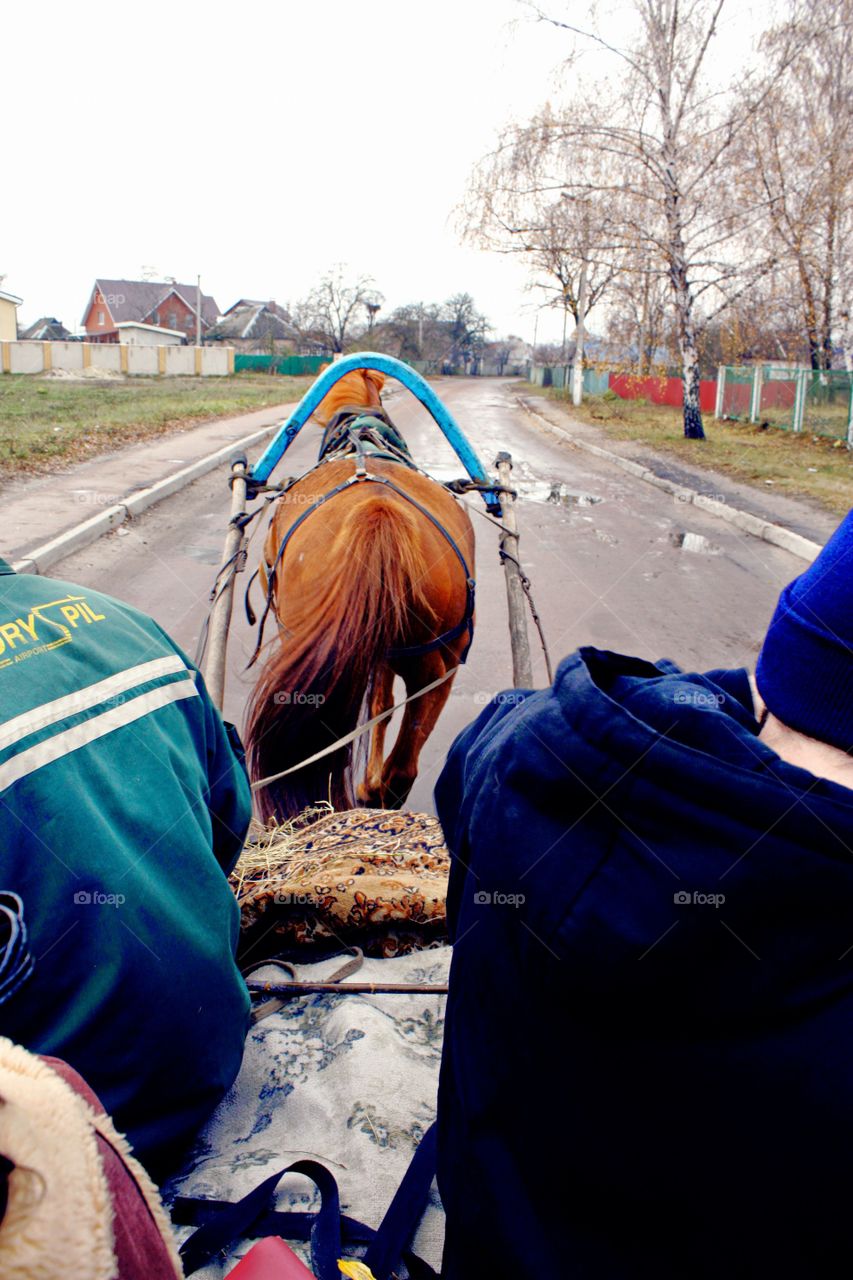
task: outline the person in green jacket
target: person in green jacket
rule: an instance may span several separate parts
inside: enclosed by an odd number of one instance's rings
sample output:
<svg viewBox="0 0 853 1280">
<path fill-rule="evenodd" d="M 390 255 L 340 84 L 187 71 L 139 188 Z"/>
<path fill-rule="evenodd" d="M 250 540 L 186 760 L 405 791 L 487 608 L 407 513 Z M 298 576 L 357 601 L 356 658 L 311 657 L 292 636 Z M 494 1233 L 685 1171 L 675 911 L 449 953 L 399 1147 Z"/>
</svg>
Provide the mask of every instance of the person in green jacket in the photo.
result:
<svg viewBox="0 0 853 1280">
<path fill-rule="evenodd" d="M 249 996 L 234 959 L 239 926 L 239 910 L 226 878 L 239 856 L 252 812 L 242 747 L 233 729 L 222 722 L 196 670 L 163 630 L 149 617 L 101 593 L 44 577 L 16 574 L 0 559 L 0 887 L 22 902 L 33 971 L 0 1006 L 0 1033 L 34 1052 L 62 1057 L 88 1081 L 147 1167 L 160 1174 L 173 1165 L 231 1084 L 240 1067 L 249 1014 Z"/>
</svg>

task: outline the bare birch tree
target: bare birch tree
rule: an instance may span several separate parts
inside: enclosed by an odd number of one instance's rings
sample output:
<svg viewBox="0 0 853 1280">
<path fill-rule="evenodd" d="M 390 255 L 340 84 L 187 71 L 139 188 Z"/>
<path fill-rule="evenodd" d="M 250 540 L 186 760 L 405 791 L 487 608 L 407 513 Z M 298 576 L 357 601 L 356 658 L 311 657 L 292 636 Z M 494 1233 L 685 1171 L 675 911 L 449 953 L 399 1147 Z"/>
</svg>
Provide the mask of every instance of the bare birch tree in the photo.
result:
<svg viewBox="0 0 853 1280">
<path fill-rule="evenodd" d="M 747 204 L 732 199 L 726 181 L 731 150 L 792 60 L 802 36 L 796 23 L 773 52 L 763 73 L 740 74 L 735 84 L 721 87 L 710 74 L 718 22 L 726 0 L 632 0 L 640 31 L 634 40 L 621 46 L 594 25 L 562 20 L 531 5 L 538 19 L 568 33 L 572 50 L 595 49 L 613 60 L 614 76 L 591 92 L 589 88 L 557 109 L 545 108 L 527 125 L 506 132 L 498 151 L 531 149 L 539 155 L 542 191 L 551 189 L 555 158 L 562 157 L 561 189 L 572 200 L 605 200 L 609 218 L 621 221 L 621 236 L 607 235 L 614 254 L 634 249 L 653 271 L 663 270 L 669 283 L 684 390 L 684 433 L 689 438 L 704 438 L 699 399 L 699 329 L 703 319 L 711 318 L 771 265 L 772 255 L 755 229 L 761 225 L 763 196 Z"/>
<path fill-rule="evenodd" d="M 792 64 L 790 75 L 773 89 L 752 121 L 742 159 L 742 183 L 759 187 L 766 199 L 767 216 L 778 258 L 793 270 L 811 366 L 815 370 L 831 368 L 836 319 L 841 319 L 842 335 L 849 324 L 849 264 L 853 248 L 851 209 L 853 202 L 853 155 L 849 141 L 853 120 L 853 0 L 814 0 L 801 24 L 807 38 Z M 769 33 L 766 42 L 770 50 L 791 41 L 790 22 Z"/>
</svg>

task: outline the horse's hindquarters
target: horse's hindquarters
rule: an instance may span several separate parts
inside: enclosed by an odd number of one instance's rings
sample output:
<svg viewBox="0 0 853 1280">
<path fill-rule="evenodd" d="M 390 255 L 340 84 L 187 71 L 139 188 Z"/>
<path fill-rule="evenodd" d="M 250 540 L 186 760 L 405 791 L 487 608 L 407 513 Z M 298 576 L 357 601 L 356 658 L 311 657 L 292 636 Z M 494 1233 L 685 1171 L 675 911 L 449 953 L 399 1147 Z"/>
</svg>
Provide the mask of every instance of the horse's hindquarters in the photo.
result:
<svg viewBox="0 0 853 1280">
<path fill-rule="evenodd" d="M 473 577 L 474 537 L 468 515 L 441 485 L 402 465 L 369 458 L 370 472 L 378 478 L 347 483 L 354 475 L 353 459 L 323 464 L 294 485 L 277 505 L 265 547 L 265 560 L 273 569 L 274 608 L 283 628 L 251 701 L 248 729 L 249 756 L 255 780 L 297 763 L 355 729 L 367 700 L 372 715 L 389 707 L 393 680 L 388 678 L 388 663 L 403 676 L 410 694 L 454 668 L 468 644 L 469 591 L 466 576 Z M 415 776 L 419 752 L 448 696 L 451 680 L 408 706 L 394 750 L 381 768 L 382 732 L 375 735 L 362 798 L 392 806 L 402 803 Z M 288 816 L 305 805 L 330 797 L 337 808 L 352 803 L 352 745 L 262 792 L 261 812 Z"/>
</svg>

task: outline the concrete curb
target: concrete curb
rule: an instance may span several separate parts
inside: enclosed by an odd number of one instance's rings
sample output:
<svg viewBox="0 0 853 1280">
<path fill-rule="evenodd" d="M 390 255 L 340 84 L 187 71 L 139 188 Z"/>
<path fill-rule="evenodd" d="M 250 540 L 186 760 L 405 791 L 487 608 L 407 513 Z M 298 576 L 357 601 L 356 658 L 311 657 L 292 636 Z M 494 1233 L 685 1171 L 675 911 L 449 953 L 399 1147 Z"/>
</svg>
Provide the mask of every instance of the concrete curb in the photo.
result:
<svg viewBox="0 0 853 1280">
<path fill-rule="evenodd" d="M 15 571 L 43 574 L 55 563 L 74 551 L 84 548 L 101 536 L 143 512 L 160 501 L 176 493 L 197 479 L 229 461 L 235 453 L 249 448 L 277 430 L 279 424 L 273 424 L 234 441 L 127 498 L 124 502 L 109 507 L 36 548 L 27 556 L 11 565 Z"/>
<path fill-rule="evenodd" d="M 579 448 L 619 467 L 625 471 L 673 496 L 677 501 L 694 505 L 718 517 L 743 532 L 748 533 L 810 562 L 814 561 L 822 549 L 821 544 L 816 543 L 789 529 L 758 517 L 750 513 L 671 481 L 639 463 L 580 438 L 535 410 L 522 397 L 516 397 L 518 404 L 531 416 L 542 422 L 546 427 Z"/>
</svg>

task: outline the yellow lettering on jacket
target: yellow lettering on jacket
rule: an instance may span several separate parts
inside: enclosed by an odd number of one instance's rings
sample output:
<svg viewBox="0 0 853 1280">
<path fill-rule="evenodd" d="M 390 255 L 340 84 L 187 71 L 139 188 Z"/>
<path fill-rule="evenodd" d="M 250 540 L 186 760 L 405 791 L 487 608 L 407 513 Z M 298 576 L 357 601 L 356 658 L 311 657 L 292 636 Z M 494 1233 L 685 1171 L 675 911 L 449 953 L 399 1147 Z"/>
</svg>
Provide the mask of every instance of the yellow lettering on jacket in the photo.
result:
<svg viewBox="0 0 853 1280">
<path fill-rule="evenodd" d="M 34 625 L 35 617 L 35 613 L 30 613 L 26 621 L 22 618 L 17 619 L 18 626 L 30 636 L 34 643 L 39 639 Z"/>
<path fill-rule="evenodd" d="M 26 616 L 0 621 L 0 655 L 10 654 L 0 662 L 0 667 L 11 667 L 24 658 L 50 652 L 63 645 L 74 642 L 73 632 L 79 629 L 81 624 L 92 625 L 106 620 L 108 615 L 96 611 L 82 596 L 68 596 L 33 606 Z"/>
<path fill-rule="evenodd" d="M 0 623 L 0 635 L 7 644 L 10 649 L 14 650 L 17 641 L 22 645 L 26 643 L 18 624 L 14 622 Z"/>
</svg>

